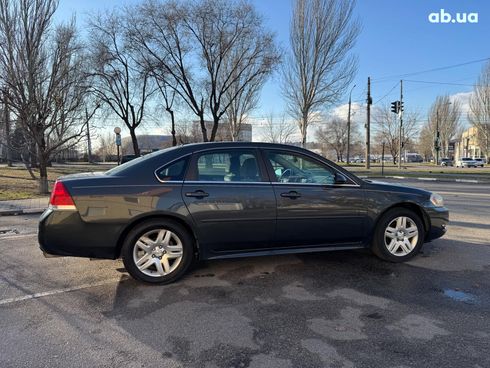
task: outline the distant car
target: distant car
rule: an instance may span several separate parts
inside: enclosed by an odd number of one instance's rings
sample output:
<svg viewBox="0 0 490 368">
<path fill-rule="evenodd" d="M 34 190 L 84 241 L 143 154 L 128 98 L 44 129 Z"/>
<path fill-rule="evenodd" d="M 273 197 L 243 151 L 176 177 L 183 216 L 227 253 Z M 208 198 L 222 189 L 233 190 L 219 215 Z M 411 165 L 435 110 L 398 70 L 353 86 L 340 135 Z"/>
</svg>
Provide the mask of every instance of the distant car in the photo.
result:
<svg viewBox="0 0 490 368">
<path fill-rule="evenodd" d="M 196 258 L 201 260 L 250 256 L 313 252 L 344 249 L 369 248 L 379 257 L 390 262 L 408 261 L 419 252 L 423 243 L 444 236 L 449 215 L 440 195 L 419 189 L 361 179 L 341 167 L 310 151 L 298 147 L 264 143 L 228 142 L 192 144 L 170 148 L 141 157 L 103 173 L 81 174 L 62 177 L 55 183 L 49 207 L 40 218 L 39 239 L 42 251 L 54 255 L 112 259 L 121 257 L 128 272 L 136 279 L 152 283 L 169 283 L 181 277 Z"/>
<path fill-rule="evenodd" d="M 420 154 L 414 153 L 409 153 L 405 156 L 407 157 L 402 157 L 402 161 L 406 161 L 408 163 L 421 163 L 423 162 L 423 158 Z"/>
<path fill-rule="evenodd" d="M 454 164 L 453 160 L 452 160 L 448 158 L 443 158 L 441 161 L 440 165 L 443 166 L 453 166 Z"/>
<path fill-rule="evenodd" d="M 135 155 L 123 155 L 121 159 L 121 164 L 123 164 L 132 160 L 138 157 Z"/>
<path fill-rule="evenodd" d="M 472 158 L 464 157 L 457 161 L 456 162 L 456 167 L 467 168 L 471 167 L 475 167 L 475 168 L 480 165 L 474 160 Z"/>
<path fill-rule="evenodd" d="M 475 158 L 474 161 L 475 161 L 477 166 L 482 167 L 484 167 L 485 162 L 485 158 Z"/>
</svg>

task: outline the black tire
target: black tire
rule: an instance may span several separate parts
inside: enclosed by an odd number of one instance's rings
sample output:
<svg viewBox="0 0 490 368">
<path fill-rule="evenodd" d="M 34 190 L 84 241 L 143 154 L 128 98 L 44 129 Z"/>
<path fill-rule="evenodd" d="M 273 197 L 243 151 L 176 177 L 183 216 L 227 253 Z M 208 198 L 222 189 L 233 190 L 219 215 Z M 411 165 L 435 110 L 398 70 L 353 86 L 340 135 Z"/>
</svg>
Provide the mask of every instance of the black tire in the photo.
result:
<svg viewBox="0 0 490 368">
<path fill-rule="evenodd" d="M 128 234 L 124 242 L 121 250 L 121 254 L 125 268 L 132 277 L 140 281 L 155 284 L 166 284 L 174 282 L 183 276 L 191 264 L 194 258 L 194 241 L 193 237 L 183 226 L 176 222 L 169 219 L 153 219 L 141 223 L 134 227 Z M 180 239 L 182 246 L 182 257 L 179 263 L 174 270 L 166 275 L 160 276 L 151 276 L 144 273 L 137 266 L 134 259 L 133 254 L 136 243 L 145 233 L 160 229 L 170 230 L 173 233 Z"/>
<path fill-rule="evenodd" d="M 414 257 L 420 250 L 424 242 L 425 232 L 423 223 L 419 216 L 413 211 L 403 208 L 393 208 L 386 212 L 379 220 L 374 231 L 373 240 L 371 247 L 371 249 L 375 255 L 382 259 L 390 262 L 399 263 L 407 261 Z M 389 251 L 385 242 L 385 231 L 390 224 L 398 217 L 406 217 L 413 221 L 413 223 L 417 226 L 418 234 L 418 238 L 416 244 L 408 254 L 404 255 L 394 255 Z"/>
</svg>

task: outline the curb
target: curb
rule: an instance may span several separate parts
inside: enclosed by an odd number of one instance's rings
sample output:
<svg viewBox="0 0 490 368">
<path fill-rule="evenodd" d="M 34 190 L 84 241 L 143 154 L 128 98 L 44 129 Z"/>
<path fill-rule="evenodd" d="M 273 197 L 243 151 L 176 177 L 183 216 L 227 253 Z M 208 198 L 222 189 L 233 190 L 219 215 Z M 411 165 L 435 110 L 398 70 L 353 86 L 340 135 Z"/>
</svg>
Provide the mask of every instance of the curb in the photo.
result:
<svg viewBox="0 0 490 368">
<path fill-rule="evenodd" d="M 457 178 L 453 179 L 449 178 L 422 177 L 417 177 L 395 176 L 360 176 L 361 178 L 374 179 L 379 179 L 388 178 L 392 179 L 413 180 L 425 181 L 440 182 L 456 182 L 463 183 L 482 184 L 486 184 L 490 183 L 490 181 L 486 181 L 473 179 L 461 179 Z"/>
<path fill-rule="evenodd" d="M 43 212 L 44 212 L 45 208 L 33 208 L 29 209 L 20 209 L 4 210 L 0 210 L 0 217 L 3 216 L 13 216 L 27 214 L 39 214 Z"/>
</svg>

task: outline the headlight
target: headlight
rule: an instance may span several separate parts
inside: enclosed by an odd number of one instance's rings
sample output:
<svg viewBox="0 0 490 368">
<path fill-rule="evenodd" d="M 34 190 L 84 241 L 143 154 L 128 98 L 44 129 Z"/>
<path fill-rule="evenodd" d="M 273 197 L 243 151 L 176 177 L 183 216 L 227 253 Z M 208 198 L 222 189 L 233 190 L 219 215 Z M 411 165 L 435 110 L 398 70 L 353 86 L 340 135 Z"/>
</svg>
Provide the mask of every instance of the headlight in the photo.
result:
<svg viewBox="0 0 490 368">
<path fill-rule="evenodd" d="M 442 196 L 436 193 L 432 193 L 430 197 L 430 200 L 433 205 L 437 207 L 443 207 L 444 205 L 444 201 Z"/>
</svg>

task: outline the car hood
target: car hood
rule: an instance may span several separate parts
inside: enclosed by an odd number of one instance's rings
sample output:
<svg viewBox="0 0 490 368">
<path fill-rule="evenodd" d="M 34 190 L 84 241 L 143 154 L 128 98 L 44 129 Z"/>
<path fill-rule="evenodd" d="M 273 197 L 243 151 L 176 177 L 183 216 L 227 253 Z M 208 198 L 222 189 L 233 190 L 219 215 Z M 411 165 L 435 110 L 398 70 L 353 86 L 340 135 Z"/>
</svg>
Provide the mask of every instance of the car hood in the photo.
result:
<svg viewBox="0 0 490 368">
<path fill-rule="evenodd" d="M 364 179 L 364 182 L 368 185 L 370 189 L 374 189 L 384 191 L 394 192 L 407 193 L 430 196 L 431 192 L 426 190 L 397 183 L 390 183 L 386 182 L 367 179 Z"/>
</svg>

